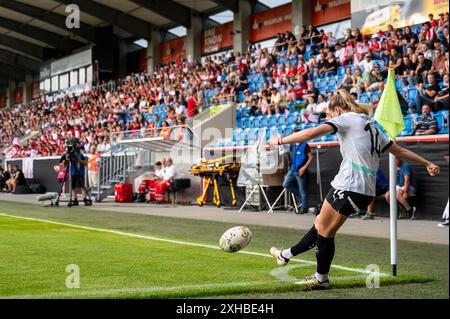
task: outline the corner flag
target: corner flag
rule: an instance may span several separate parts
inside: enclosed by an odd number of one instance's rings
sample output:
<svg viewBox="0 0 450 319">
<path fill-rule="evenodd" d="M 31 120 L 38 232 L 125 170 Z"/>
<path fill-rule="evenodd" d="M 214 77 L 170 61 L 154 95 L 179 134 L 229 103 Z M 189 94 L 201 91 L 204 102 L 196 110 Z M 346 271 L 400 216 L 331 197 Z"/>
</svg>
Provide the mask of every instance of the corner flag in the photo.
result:
<svg viewBox="0 0 450 319">
<path fill-rule="evenodd" d="M 405 126 L 395 86 L 394 77 L 394 70 L 390 69 L 388 72 L 388 77 L 386 85 L 379 102 L 375 115 L 376 120 L 385 130 L 389 135 L 394 142 L 400 132 L 404 130 Z M 392 275 L 397 276 L 397 198 L 392 194 L 396 194 L 396 177 L 397 177 L 395 156 L 393 154 L 389 154 L 389 190 L 391 195 L 390 198 L 390 239 L 391 255 Z"/>
<path fill-rule="evenodd" d="M 374 118 L 385 130 L 389 135 L 392 140 L 395 140 L 399 133 L 403 131 L 405 127 L 400 105 L 395 87 L 394 76 L 394 70 L 390 69 L 388 72 L 388 76 L 386 85 L 379 101 L 378 106 L 376 110 Z"/>
</svg>

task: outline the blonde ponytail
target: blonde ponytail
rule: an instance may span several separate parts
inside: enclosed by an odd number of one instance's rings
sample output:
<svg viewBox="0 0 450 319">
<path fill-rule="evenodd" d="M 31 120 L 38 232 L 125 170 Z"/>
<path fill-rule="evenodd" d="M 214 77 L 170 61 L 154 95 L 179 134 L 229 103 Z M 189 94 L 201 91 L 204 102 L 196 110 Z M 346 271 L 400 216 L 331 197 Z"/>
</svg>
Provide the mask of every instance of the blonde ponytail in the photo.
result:
<svg viewBox="0 0 450 319">
<path fill-rule="evenodd" d="M 338 107 L 345 111 L 359 113 L 363 114 L 368 115 L 370 114 L 368 106 L 364 104 L 360 104 L 356 103 L 354 99 L 347 91 L 343 89 L 339 89 L 336 93 L 331 99 L 328 107 L 331 111 Z"/>
</svg>

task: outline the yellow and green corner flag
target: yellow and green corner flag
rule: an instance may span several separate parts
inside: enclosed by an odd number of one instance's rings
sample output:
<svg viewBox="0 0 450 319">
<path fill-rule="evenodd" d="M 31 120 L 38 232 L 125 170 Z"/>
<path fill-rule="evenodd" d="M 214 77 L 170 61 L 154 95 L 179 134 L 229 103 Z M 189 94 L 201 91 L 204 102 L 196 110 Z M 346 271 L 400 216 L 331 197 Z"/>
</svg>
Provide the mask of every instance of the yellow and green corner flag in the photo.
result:
<svg viewBox="0 0 450 319">
<path fill-rule="evenodd" d="M 375 113 L 375 119 L 383 128 L 387 132 L 391 139 L 395 141 L 395 138 L 404 130 L 405 126 L 403 117 L 395 86 L 394 77 L 394 70 L 390 69 L 388 72 L 388 77 L 386 85 L 379 101 L 378 106 Z"/>
</svg>

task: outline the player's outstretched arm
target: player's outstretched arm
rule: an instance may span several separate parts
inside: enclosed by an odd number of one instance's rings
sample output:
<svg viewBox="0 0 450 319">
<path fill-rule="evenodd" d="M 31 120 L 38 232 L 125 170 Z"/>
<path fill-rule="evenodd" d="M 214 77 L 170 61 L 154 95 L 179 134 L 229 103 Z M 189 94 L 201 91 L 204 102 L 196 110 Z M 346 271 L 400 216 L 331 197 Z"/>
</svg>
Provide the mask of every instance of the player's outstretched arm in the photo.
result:
<svg viewBox="0 0 450 319">
<path fill-rule="evenodd" d="M 439 174 L 440 172 L 440 167 L 427 160 L 423 158 L 417 154 L 411 151 L 401 147 L 395 143 L 393 143 L 393 145 L 388 149 L 390 153 L 403 160 L 411 162 L 415 162 L 424 165 L 431 176 L 435 176 Z"/>
<path fill-rule="evenodd" d="M 292 134 L 288 136 L 280 138 L 274 136 L 269 140 L 268 145 L 271 146 L 275 146 L 283 144 L 288 144 L 299 143 L 314 139 L 334 132 L 334 128 L 330 125 L 322 125 L 309 129 L 299 131 Z"/>
</svg>

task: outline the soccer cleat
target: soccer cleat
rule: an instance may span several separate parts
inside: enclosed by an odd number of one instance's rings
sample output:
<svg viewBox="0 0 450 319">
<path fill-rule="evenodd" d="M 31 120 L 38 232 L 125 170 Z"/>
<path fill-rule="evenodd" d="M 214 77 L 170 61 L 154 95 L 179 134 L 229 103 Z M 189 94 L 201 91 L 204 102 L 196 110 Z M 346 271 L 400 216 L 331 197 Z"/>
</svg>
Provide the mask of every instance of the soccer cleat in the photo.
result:
<svg viewBox="0 0 450 319">
<path fill-rule="evenodd" d="M 316 275 L 311 275 L 300 281 L 294 283 L 297 285 L 303 286 L 304 290 L 321 290 L 328 289 L 330 288 L 329 281 L 328 279 L 322 282 L 319 281 L 315 276 Z"/>
<path fill-rule="evenodd" d="M 83 201 L 86 207 L 87 206 L 92 206 L 92 200 L 87 198 L 84 198 Z"/>
<path fill-rule="evenodd" d="M 278 265 L 281 266 L 285 266 L 289 261 L 289 259 L 283 258 L 281 254 L 282 250 L 275 247 L 273 247 L 270 249 L 270 253 L 274 258 L 275 256 Z"/>
<path fill-rule="evenodd" d="M 79 206 L 79 204 L 78 200 L 73 200 L 69 202 L 70 206 Z"/>
</svg>

